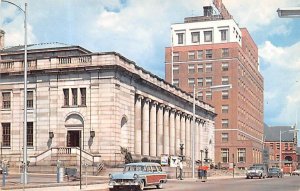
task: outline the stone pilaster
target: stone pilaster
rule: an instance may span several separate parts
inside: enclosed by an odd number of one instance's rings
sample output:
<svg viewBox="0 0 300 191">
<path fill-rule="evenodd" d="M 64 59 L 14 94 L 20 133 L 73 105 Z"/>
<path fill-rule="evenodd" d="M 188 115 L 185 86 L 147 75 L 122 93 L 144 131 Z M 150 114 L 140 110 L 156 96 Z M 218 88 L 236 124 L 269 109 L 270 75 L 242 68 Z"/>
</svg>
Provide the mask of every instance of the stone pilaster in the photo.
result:
<svg viewBox="0 0 300 191">
<path fill-rule="evenodd" d="M 188 116 L 186 122 L 186 132 L 185 136 L 186 142 L 186 155 L 187 157 L 191 157 L 191 116 Z"/>
<path fill-rule="evenodd" d="M 163 126 L 163 112 L 165 105 L 161 104 L 158 105 L 157 116 L 157 148 L 156 146 L 157 150 L 157 156 L 161 156 L 162 153 L 163 155 L 163 142 L 164 138 L 163 135 L 164 131 Z"/>
<path fill-rule="evenodd" d="M 171 109 L 170 112 L 170 123 L 169 121 L 170 127 L 170 139 L 169 142 L 170 140 L 169 144 L 170 148 L 169 152 L 170 150 L 170 155 L 175 155 L 175 115 L 176 109 Z"/>
<path fill-rule="evenodd" d="M 163 130 L 164 128 L 164 142 L 163 153 L 165 154 L 169 154 L 169 125 L 170 127 L 169 122 L 169 113 L 171 108 L 167 106 L 166 108 L 165 106 L 164 115 L 164 123 L 163 128 L 164 126 Z"/>
<path fill-rule="evenodd" d="M 181 122 L 180 124 L 181 112 L 179 111 L 177 111 L 175 117 L 175 155 L 179 155 L 180 153 L 180 130 Z"/>
<path fill-rule="evenodd" d="M 157 136 L 156 138 L 157 132 L 157 108 L 158 102 L 155 101 L 150 104 L 150 156 L 156 156 L 157 148 L 156 150 Z"/>
<path fill-rule="evenodd" d="M 141 122 L 142 112 L 141 114 L 142 102 L 143 96 L 138 96 L 136 97 L 135 106 L 135 119 L 134 126 L 135 129 L 134 134 L 134 153 L 137 155 L 141 155 L 141 145 L 142 135 Z"/>
<path fill-rule="evenodd" d="M 186 151 L 185 146 L 186 148 L 186 143 L 185 136 L 186 132 L 185 134 L 186 128 L 186 118 L 187 116 L 184 112 L 181 117 L 181 122 L 180 137 L 180 143 L 183 144 L 184 144 L 183 156 L 184 154 L 185 156 Z"/>
<path fill-rule="evenodd" d="M 143 107 L 142 110 L 143 110 L 142 117 L 142 155 L 147 155 L 148 157 L 149 153 L 150 143 L 149 139 L 150 129 L 150 114 L 149 105 L 151 100 L 147 98 L 144 101 Z"/>
</svg>

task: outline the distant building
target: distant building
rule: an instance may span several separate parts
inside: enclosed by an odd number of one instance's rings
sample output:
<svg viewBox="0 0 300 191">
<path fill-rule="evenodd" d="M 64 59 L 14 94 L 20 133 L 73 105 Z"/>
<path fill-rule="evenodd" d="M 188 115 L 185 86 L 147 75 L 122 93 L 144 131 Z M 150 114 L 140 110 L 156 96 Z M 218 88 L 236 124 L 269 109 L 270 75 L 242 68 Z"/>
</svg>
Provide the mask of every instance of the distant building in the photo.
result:
<svg viewBox="0 0 300 191">
<path fill-rule="evenodd" d="M 270 149 L 274 151 L 273 155 L 275 160 L 270 160 L 269 165 L 272 166 L 280 166 L 280 156 L 281 158 L 281 166 L 283 169 L 284 173 L 289 173 L 297 168 L 297 161 L 298 163 L 297 154 L 297 133 L 295 130 L 294 126 L 273 126 L 271 127 L 265 126 L 265 147 Z M 280 133 L 281 135 L 281 148 L 280 145 Z"/>
<path fill-rule="evenodd" d="M 300 147 L 297 147 L 297 152 L 296 150 L 297 156 L 297 169 L 300 169 Z"/>
<path fill-rule="evenodd" d="M 122 164 L 126 153 L 122 152 L 127 150 L 132 156 L 134 160 L 140 160 L 144 158 L 148 160 L 160 160 L 161 155 L 180 155 L 180 143 L 184 143 L 184 154 L 189 161 L 191 157 L 191 153 L 193 118 L 192 96 L 145 70 L 116 52 L 98 53 L 93 53 L 79 46 L 72 46 L 58 43 L 28 45 L 28 80 L 27 103 L 28 110 L 27 135 L 27 142 L 30 165 L 41 164 L 55 164 L 57 159 L 74 166 L 78 160 L 79 147 L 83 148 L 83 158 L 88 163 L 103 162 L 108 165 Z M 23 129 L 23 112 L 24 80 L 23 76 L 24 60 L 24 46 L 4 48 L 0 52 L 0 141 L 2 145 L 2 159 L 9 160 L 12 164 L 22 161 Z M 201 101 L 196 101 L 195 137 L 196 159 L 200 159 L 200 145 L 207 145 L 209 157 L 213 159 L 214 147 L 214 108 L 210 105 Z"/>
<path fill-rule="evenodd" d="M 206 102 L 214 106 L 217 114 L 215 124 L 216 128 L 215 135 L 215 163 L 219 164 L 223 167 L 228 167 L 231 162 L 236 163 L 237 167 L 242 169 L 253 164 L 262 162 L 263 144 L 263 93 L 264 91 L 263 78 L 259 71 L 258 52 L 257 46 L 246 28 L 240 28 L 228 12 L 224 12 L 220 15 L 213 15 L 214 10 L 212 6 L 204 6 L 204 16 L 189 17 L 185 18 L 183 23 L 171 24 L 172 46 L 165 49 L 165 66 L 166 74 L 165 79 L 174 85 L 192 94 L 194 85 L 195 85 L 197 98 Z M 210 86 L 232 84 L 232 89 L 214 92 L 210 88 Z M 222 10 L 225 9 L 221 1 L 217 1 Z M 202 150 L 206 147 L 202 145 L 200 149 Z"/>
</svg>

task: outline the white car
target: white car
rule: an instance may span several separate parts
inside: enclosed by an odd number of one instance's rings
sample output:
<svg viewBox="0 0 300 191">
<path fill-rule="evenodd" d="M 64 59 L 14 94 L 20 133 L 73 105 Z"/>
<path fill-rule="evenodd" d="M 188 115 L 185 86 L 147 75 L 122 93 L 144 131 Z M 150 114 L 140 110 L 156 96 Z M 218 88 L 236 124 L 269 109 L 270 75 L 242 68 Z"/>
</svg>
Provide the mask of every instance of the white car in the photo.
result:
<svg viewBox="0 0 300 191">
<path fill-rule="evenodd" d="M 292 175 L 296 175 L 300 176 L 300 169 L 298 169 L 294 171 L 293 170 Z"/>
<path fill-rule="evenodd" d="M 261 179 L 261 178 L 265 178 L 267 177 L 267 173 L 265 168 L 262 166 L 252 166 L 247 170 L 246 174 L 246 178 L 248 179 L 250 178 L 252 179 L 253 177 L 257 177 Z"/>
</svg>

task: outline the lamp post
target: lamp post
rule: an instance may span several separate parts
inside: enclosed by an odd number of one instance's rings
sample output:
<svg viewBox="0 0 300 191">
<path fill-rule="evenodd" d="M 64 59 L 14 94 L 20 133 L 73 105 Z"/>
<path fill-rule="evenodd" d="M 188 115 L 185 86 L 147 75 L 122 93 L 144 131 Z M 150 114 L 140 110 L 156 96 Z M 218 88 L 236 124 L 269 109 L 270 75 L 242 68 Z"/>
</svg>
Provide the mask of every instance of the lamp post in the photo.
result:
<svg viewBox="0 0 300 191">
<path fill-rule="evenodd" d="M 278 8 L 277 11 L 279 17 L 282 18 L 300 18 L 300 7 L 291 7 L 289 8 Z"/>
<path fill-rule="evenodd" d="M 192 141 L 192 177 L 194 180 L 195 176 L 195 132 L 195 126 L 196 128 L 195 121 L 195 100 L 196 88 L 194 83 L 193 90 L 193 128 L 191 129 Z M 220 85 L 212 86 L 204 88 L 203 87 L 200 91 L 207 89 L 210 89 L 212 91 L 218 91 L 227 90 L 233 87 L 231 86 L 233 85 L 229 84 L 227 85 Z"/>
</svg>

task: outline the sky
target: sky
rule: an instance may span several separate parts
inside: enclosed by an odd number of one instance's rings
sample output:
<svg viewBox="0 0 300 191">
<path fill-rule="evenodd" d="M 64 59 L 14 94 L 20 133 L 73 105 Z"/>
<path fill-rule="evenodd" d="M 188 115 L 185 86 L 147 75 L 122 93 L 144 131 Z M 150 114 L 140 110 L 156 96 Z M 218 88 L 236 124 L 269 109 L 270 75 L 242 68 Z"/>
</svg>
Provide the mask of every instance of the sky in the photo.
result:
<svg viewBox="0 0 300 191">
<path fill-rule="evenodd" d="M 184 17 L 202 15 L 202 7 L 209 0 L 27 0 L 28 6 L 28 43 L 43 43 L 58 42 L 81 46 L 93 52 L 99 52 L 116 51 L 152 73 L 164 79 L 165 68 L 164 59 L 164 49 L 171 44 L 170 29 L 171 23 L 183 23 Z M 300 18 L 279 18 L 276 11 L 278 8 L 295 7 L 300 7 L 300 0 L 223 0 L 223 2 L 239 26 L 248 29 L 259 50 L 260 71 L 264 78 L 264 122 L 271 126 L 300 124 Z M 23 13 L 13 6 L 2 2 L 0 10 L 0 28 L 6 32 L 5 45 L 10 46 L 24 44 Z M 10 0 L 14 3 L 24 8 L 24 0 Z"/>
</svg>

